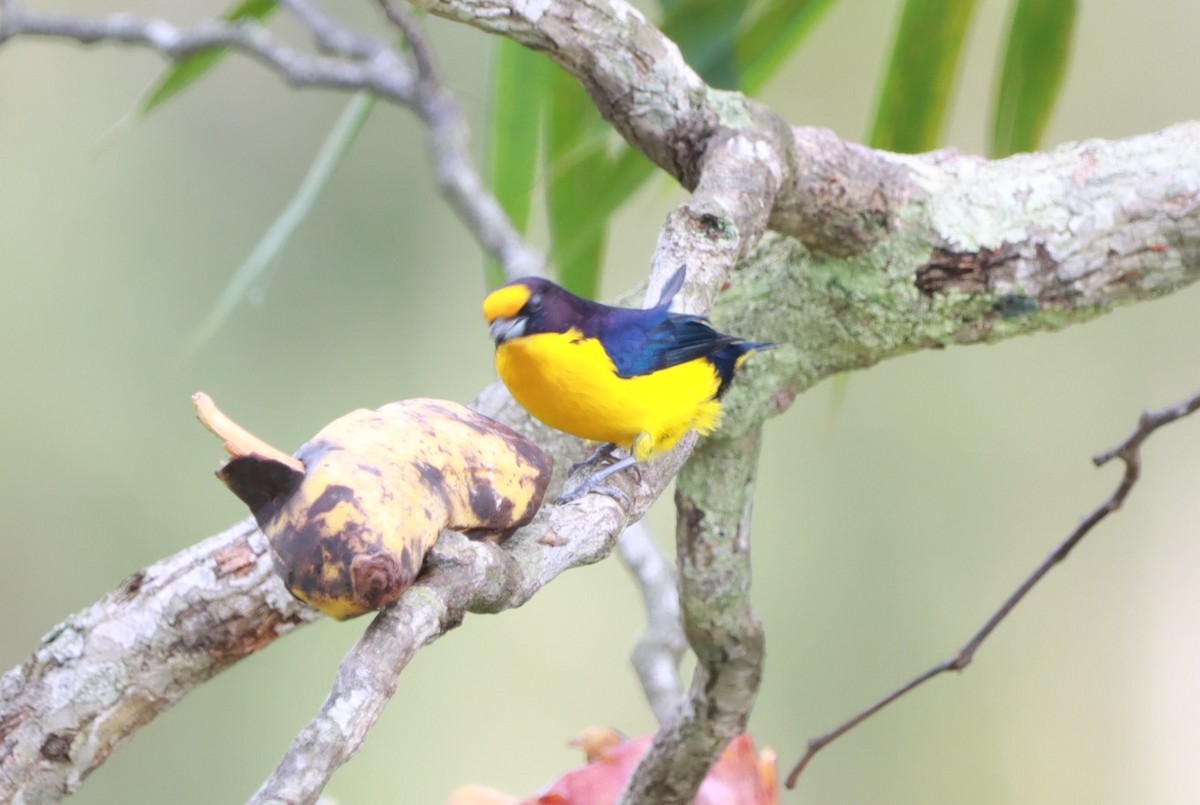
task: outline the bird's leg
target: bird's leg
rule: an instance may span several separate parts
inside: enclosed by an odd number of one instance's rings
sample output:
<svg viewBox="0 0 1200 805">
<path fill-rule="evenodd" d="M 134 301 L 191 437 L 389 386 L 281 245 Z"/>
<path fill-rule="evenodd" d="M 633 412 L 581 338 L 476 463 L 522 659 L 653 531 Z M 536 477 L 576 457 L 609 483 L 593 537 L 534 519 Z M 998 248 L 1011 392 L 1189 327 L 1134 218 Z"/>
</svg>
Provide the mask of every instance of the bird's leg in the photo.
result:
<svg viewBox="0 0 1200 805">
<path fill-rule="evenodd" d="M 618 449 L 618 444 L 611 442 L 607 442 L 600 445 L 585 459 L 579 462 L 572 464 L 568 471 L 568 476 L 572 475 L 580 469 L 597 465 L 605 461 L 610 461 L 614 459 L 613 453 Z"/>
<path fill-rule="evenodd" d="M 629 503 L 629 497 L 624 491 L 612 486 L 604 485 L 603 481 L 620 472 L 636 464 L 637 460 L 632 455 L 621 459 L 591 475 L 570 491 L 563 494 L 554 501 L 559 505 L 571 502 L 591 492 L 604 493 Z"/>
</svg>

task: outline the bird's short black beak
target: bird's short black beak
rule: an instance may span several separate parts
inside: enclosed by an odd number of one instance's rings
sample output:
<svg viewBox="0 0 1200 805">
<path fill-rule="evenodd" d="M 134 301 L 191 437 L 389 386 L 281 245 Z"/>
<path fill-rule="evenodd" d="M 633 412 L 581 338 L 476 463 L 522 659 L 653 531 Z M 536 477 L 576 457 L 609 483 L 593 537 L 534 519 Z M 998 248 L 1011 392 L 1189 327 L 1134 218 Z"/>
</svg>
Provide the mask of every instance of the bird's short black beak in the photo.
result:
<svg viewBox="0 0 1200 805">
<path fill-rule="evenodd" d="M 509 340 L 521 337 L 525 332 L 527 321 L 526 317 L 521 316 L 513 318 L 498 318 L 491 324 L 490 333 L 497 345 Z"/>
</svg>

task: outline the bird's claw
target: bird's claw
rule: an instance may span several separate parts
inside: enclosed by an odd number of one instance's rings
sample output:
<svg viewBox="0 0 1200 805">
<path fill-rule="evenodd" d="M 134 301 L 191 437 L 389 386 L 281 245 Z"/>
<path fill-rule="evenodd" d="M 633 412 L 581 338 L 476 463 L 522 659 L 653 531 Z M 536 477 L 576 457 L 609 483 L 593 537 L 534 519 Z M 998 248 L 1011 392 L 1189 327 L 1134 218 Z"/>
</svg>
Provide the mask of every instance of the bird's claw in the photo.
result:
<svg viewBox="0 0 1200 805">
<path fill-rule="evenodd" d="M 623 490 L 614 486 L 603 484 L 595 487 L 591 491 L 596 493 L 608 495 L 616 500 L 624 506 L 629 506 L 632 502 L 632 498 Z"/>
<path fill-rule="evenodd" d="M 619 448 L 616 444 L 609 442 L 600 445 L 586 458 L 581 461 L 572 464 L 568 471 L 568 476 L 573 475 L 579 470 L 592 467 L 602 463 L 610 463 L 615 461 L 614 451 Z"/>
<path fill-rule="evenodd" d="M 636 464 L 635 458 L 628 456 L 596 472 L 581 482 L 573 489 L 559 496 L 555 502 L 560 505 L 574 501 L 586 494 L 593 491 L 609 495 L 624 505 L 629 505 L 632 501 L 629 495 L 621 489 L 603 483 L 612 476 Z"/>
<path fill-rule="evenodd" d="M 589 493 L 606 494 L 626 506 L 632 503 L 631 497 L 623 490 L 617 487 L 605 484 L 591 485 L 586 481 L 555 499 L 555 504 L 562 505 L 573 502 Z"/>
</svg>

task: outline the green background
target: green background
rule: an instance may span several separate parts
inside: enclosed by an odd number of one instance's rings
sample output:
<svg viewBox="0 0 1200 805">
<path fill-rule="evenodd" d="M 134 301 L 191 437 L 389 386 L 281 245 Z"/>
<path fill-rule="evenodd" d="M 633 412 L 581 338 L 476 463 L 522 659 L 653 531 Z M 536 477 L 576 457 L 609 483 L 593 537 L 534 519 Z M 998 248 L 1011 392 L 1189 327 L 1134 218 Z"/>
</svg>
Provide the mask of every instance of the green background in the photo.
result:
<svg viewBox="0 0 1200 805">
<path fill-rule="evenodd" d="M 55 622 L 96 600 L 134 570 L 223 528 L 245 511 L 211 476 L 222 450 L 193 419 L 188 395 L 201 388 L 255 433 L 289 450 L 346 410 L 419 395 L 466 401 L 495 377 L 479 303 L 484 289 L 478 249 L 435 193 L 421 129 L 406 111 L 380 106 L 308 221 L 258 293 L 211 342 L 189 355 L 183 346 L 228 277 L 291 194 L 346 98 L 332 93 L 288 90 L 261 68 L 238 57 L 146 121 L 105 137 L 162 67 L 150 52 L 19 40 L 0 48 L 0 485 L 4 582 L 0 587 L 0 667 L 19 664 Z M 954 650 L 1026 573 L 1116 483 L 1118 469 L 1093 470 L 1088 457 L 1125 437 L 1140 409 L 1170 403 L 1199 387 L 1200 291 L 1193 289 L 1062 333 L 907 357 L 852 376 L 841 402 L 825 383 L 768 426 L 754 522 L 755 602 L 766 624 L 769 659 L 751 731 L 789 766 L 808 739 Z M 1200 419 L 1161 432 L 1147 448 L 1145 477 L 1126 510 L 1098 530 L 997 633 L 965 676 L 939 680 L 822 752 L 786 803 L 1192 803 L 1200 796 L 1199 497 Z M 638 598 L 618 562 L 609 561 L 565 575 L 518 612 L 476 617 L 416 658 L 363 752 L 336 776 L 326 793 L 341 803 L 440 803 L 455 785 L 479 781 L 525 796 L 579 760 L 565 742 L 591 723 L 643 734 L 654 726 L 626 657 L 643 623 Z M 238 803 L 254 791 L 326 695 L 335 667 L 367 621 L 311 625 L 212 681 L 137 735 L 86 783 L 78 803 Z M 1131 135 L 1199 116 L 1200 4 L 1154 0 L 1134 5 L 1082 3 L 1075 52 L 1048 142 Z M 789 119 L 862 139 L 898 11 L 893 1 L 843 0 L 763 95 Z M 953 147 L 980 153 L 1008 3 L 981 3 L 948 131 Z M 603 291 L 610 297 L 644 277 L 661 219 L 682 193 L 659 178 L 615 219 Z M 478 132 L 486 119 L 490 39 L 472 29 L 433 21 L 438 60 Z M 658 506 L 651 521 L 665 543 L 671 532 L 670 507 Z M 343 17 L 367 25 L 376 18 L 368 3 Z M 191 4 L 195 19 L 222 6 Z M 151 15 L 160 5 L 121 4 Z"/>
</svg>

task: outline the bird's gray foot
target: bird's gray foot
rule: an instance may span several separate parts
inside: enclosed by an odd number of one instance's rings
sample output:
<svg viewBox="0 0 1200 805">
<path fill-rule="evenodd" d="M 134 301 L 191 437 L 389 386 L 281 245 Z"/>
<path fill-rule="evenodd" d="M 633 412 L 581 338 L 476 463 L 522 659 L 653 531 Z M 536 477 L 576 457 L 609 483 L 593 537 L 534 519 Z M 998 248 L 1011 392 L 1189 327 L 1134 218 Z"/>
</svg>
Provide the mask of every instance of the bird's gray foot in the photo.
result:
<svg viewBox="0 0 1200 805">
<path fill-rule="evenodd" d="M 560 505 L 574 501 L 591 492 L 595 492 L 608 495 L 627 505 L 631 502 L 629 495 L 622 490 L 602 482 L 637 463 L 634 457 L 628 456 L 596 472 L 585 479 L 574 488 L 558 497 L 555 502 Z"/>
<path fill-rule="evenodd" d="M 568 471 L 568 476 L 574 475 L 579 470 L 585 468 L 589 468 L 597 465 L 615 460 L 614 452 L 620 447 L 612 442 L 608 442 L 600 445 L 585 459 L 579 462 L 572 464 Z"/>
</svg>

